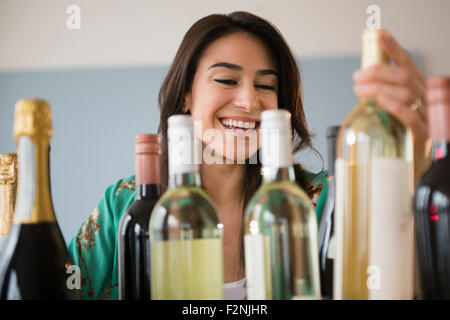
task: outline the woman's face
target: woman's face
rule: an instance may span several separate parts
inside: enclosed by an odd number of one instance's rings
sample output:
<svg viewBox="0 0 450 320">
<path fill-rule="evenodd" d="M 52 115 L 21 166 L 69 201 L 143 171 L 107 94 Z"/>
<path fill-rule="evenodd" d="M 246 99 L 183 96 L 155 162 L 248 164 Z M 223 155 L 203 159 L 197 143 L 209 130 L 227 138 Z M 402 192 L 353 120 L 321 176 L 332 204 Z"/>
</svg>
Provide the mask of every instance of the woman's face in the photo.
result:
<svg viewBox="0 0 450 320">
<path fill-rule="evenodd" d="M 205 154 L 209 154 L 216 159 L 222 159 L 223 163 L 241 163 L 256 153 L 259 147 L 258 135 L 261 111 L 278 108 L 278 72 L 274 58 L 261 40 L 245 32 L 236 32 L 216 40 L 209 45 L 205 50 L 199 61 L 191 90 L 185 97 L 185 111 L 190 110 L 192 117 L 202 125 L 202 139 L 204 148 L 203 161 L 205 161 Z"/>
</svg>

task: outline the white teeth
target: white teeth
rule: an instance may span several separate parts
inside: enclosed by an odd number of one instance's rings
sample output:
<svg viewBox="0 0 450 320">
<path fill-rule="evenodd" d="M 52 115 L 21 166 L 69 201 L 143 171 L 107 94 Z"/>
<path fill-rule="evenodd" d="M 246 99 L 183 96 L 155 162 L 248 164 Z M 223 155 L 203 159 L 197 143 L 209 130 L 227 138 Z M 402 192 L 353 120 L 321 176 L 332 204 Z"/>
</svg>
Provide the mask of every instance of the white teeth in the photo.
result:
<svg viewBox="0 0 450 320">
<path fill-rule="evenodd" d="M 222 119 L 222 124 L 226 126 L 232 126 L 237 128 L 250 129 L 254 129 L 256 126 L 256 122 L 250 122 L 240 121 L 229 119 L 224 119 L 223 121 Z"/>
</svg>

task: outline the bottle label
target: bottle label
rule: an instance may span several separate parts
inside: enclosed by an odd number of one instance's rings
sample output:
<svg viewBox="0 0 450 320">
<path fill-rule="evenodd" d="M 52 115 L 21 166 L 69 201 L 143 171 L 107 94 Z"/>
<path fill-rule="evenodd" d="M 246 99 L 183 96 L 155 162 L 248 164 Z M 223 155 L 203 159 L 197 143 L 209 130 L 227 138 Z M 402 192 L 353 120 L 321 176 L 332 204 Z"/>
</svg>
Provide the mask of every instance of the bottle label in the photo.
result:
<svg viewBox="0 0 450 320">
<path fill-rule="evenodd" d="M 413 299 L 413 217 L 411 209 L 411 197 L 412 193 L 410 177 L 411 167 L 405 160 L 388 158 L 375 158 L 372 162 L 371 171 L 370 200 L 369 204 L 370 212 L 369 237 L 369 266 L 372 270 L 367 270 L 368 277 L 373 279 L 375 289 L 369 290 L 369 299 Z"/>
<path fill-rule="evenodd" d="M 410 206 L 412 191 L 412 165 L 405 160 L 401 159 L 380 157 L 372 159 L 369 164 L 350 164 L 341 159 L 336 159 L 336 205 L 335 218 L 336 256 L 334 266 L 334 299 L 413 299 L 413 217 Z"/>
<path fill-rule="evenodd" d="M 261 234 L 251 235 L 249 234 L 244 236 L 245 258 L 246 264 L 247 294 L 247 300 L 262 300 L 271 299 L 272 294 L 271 293 L 270 260 L 268 248 L 269 248 L 269 238 Z"/>
</svg>

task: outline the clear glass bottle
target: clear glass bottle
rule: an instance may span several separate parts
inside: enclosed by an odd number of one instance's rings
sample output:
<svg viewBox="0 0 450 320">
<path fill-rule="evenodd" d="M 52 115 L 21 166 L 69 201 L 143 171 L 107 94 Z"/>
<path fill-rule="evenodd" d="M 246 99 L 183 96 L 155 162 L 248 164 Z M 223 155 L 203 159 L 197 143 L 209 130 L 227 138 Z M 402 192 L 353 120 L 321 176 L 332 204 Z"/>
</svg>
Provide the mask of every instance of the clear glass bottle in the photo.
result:
<svg viewBox="0 0 450 320">
<path fill-rule="evenodd" d="M 334 267 L 334 299 L 413 299 L 413 218 L 411 207 L 411 199 L 413 187 L 413 146 L 411 130 L 381 107 L 375 99 L 362 99 L 353 109 L 342 124 L 337 140 L 336 177 L 335 231 L 337 252 Z M 378 42 L 379 29 L 366 29 L 363 34 L 362 61 L 362 69 L 379 64 L 390 63 Z"/>
<path fill-rule="evenodd" d="M 150 220 L 151 265 L 151 285 L 152 299 L 161 300 L 183 300 L 187 299 L 198 300 L 210 299 L 215 300 L 220 300 L 224 298 L 223 282 L 224 278 L 222 240 L 222 229 L 215 206 L 210 198 L 201 186 L 198 161 L 198 154 L 201 150 L 197 139 L 194 133 L 194 121 L 189 115 L 175 115 L 170 117 L 168 122 L 169 176 L 169 186 L 156 205 L 152 212 Z"/>
<path fill-rule="evenodd" d="M 263 183 L 250 201 L 245 213 L 244 238 L 246 272 L 247 284 L 247 296 L 248 300 L 259 299 L 287 300 L 292 299 L 320 299 L 320 287 L 318 253 L 317 220 L 314 209 L 308 196 L 295 182 L 292 156 L 290 112 L 281 109 L 264 111 L 261 115 L 261 146 L 263 170 Z"/>
</svg>

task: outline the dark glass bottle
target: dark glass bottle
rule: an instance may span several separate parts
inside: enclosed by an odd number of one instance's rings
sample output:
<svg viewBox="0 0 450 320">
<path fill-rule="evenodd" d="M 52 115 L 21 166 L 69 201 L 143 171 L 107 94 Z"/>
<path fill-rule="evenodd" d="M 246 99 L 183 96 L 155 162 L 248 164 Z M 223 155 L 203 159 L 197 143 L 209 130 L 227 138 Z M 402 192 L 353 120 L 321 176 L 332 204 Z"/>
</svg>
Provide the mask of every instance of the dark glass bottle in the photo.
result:
<svg viewBox="0 0 450 320">
<path fill-rule="evenodd" d="M 420 299 L 450 299 L 450 152 L 450 78 L 442 78 L 438 77 L 428 80 L 427 95 L 429 129 L 432 142 L 432 162 L 429 168 L 417 183 L 413 203 L 415 218 L 415 234 L 420 292 Z"/>
<path fill-rule="evenodd" d="M 327 196 L 323 211 L 319 228 L 319 260 L 322 298 L 326 300 L 332 298 L 333 290 L 333 265 L 335 252 L 334 227 L 334 214 L 335 192 L 335 182 L 334 175 L 335 169 L 336 139 L 340 126 L 332 126 L 327 128 L 326 134 L 328 143 L 328 183 Z"/>
<path fill-rule="evenodd" d="M 10 300 L 67 299 L 76 299 L 81 298 L 80 272 L 73 274 L 71 270 L 75 269 L 55 216 L 50 189 L 49 158 L 49 142 L 52 132 L 51 112 L 48 104 L 42 100 L 22 99 L 15 106 L 14 133 L 17 142 L 19 170 L 19 180 L 13 224 L 0 259 L 0 298 Z"/>
<path fill-rule="evenodd" d="M 148 300 L 151 298 L 150 279 L 150 254 L 149 231 L 149 222 L 151 213 L 160 195 L 160 156 L 159 139 L 158 135 L 150 134 L 142 134 L 135 137 L 135 156 L 136 188 L 135 199 L 123 216 L 119 225 L 118 234 L 118 246 L 119 254 L 118 258 L 119 274 L 119 299 L 124 300 Z"/>
</svg>

